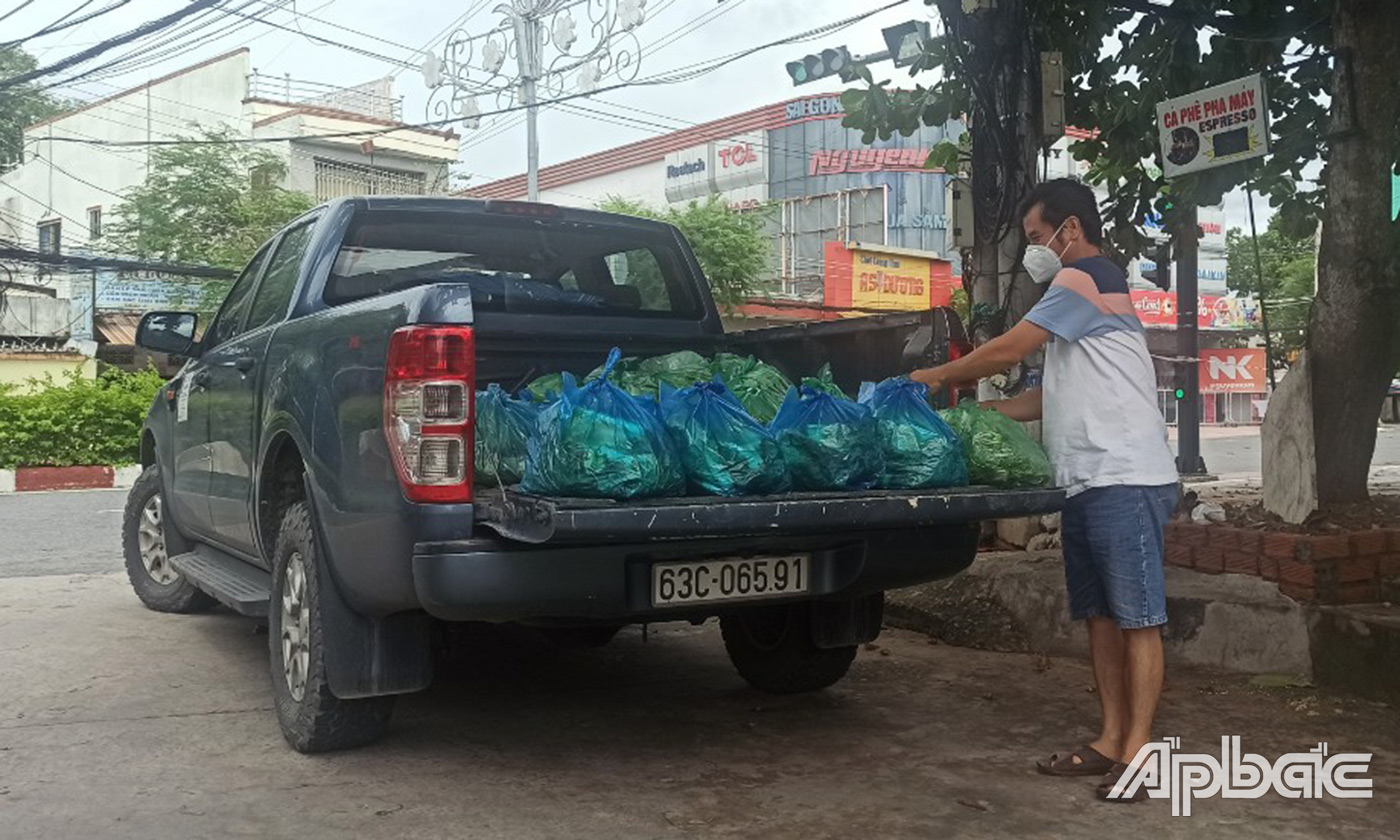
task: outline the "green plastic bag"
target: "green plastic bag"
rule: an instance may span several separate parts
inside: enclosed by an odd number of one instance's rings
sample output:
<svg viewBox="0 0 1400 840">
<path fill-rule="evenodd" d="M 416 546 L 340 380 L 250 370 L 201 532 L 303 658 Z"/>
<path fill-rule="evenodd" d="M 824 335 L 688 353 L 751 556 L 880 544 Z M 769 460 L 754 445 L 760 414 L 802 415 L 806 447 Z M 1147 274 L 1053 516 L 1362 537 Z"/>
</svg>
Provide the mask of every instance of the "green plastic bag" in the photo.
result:
<svg viewBox="0 0 1400 840">
<path fill-rule="evenodd" d="M 956 433 L 928 404 L 928 386 L 898 376 L 878 383 L 863 383 L 858 402 L 871 406 L 875 414 L 884 463 L 878 486 L 883 489 L 914 489 L 964 486 L 969 483 L 968 469 L 961 443 Z"/>
<path fill-rule="evenodd" d="M 609 381 L 631 395 L 655 398 L 657 391 L 657 381 L 655 376 L 643 370 L 644 359 L 636 357 L 626 357 L 620 359 L 608 374 Z M 592 383 L 603 377 L 607 365 L 603 364 L 596 368 L 585 377 L 585 383 Z"/>
<path fill-rule="evenodd" d="M 563 373 L 551 373 L 540 376 L 526 385 L 526 389 L 536 402 L 551 402 L 559 398 L 563 392 Z"/>
<path fill-rule="evenodd" d="M 564 377 L 562 398 L 541 411 L 535 435 L 531 436 L 521 490 L 538 495 L 617 499 L 623 500 L 685 493 L 685 477 L 675 445 L 662 424 L 655 401 L 632 396 L 610 381 L 622 354 L 614 347 L 599 379 L 578 387 L 570 374 Z"/>
<path fill-rule="evenodd" d="M 869 489 L 877 483 L 883 464 L 875 417 L 870 407 L 836 397 L 826 392 L 804 387 L 790 391 L 771 427 L 790 471 L 795 489 L 812 491 Z"/>
<path fill-rule="evenodd" d="M 761 424 L 768 425 L 775 419 L 786 395 L 794 386 L 780 371 L 749 356 L 722 353 L 713 358 L 712 372 L 722 380 L 748 413 Z"/>
<path fill-rule="evenodd" d="M 678 390 L 663 382 L 661 388 L 661 415 L 678 448 L 691 488 L 705 494 L 724 496 L 780 493 L 790 488 L 788 470 L 778 445 L 770 431 L 751 417 L 720 380 L 712 380 Z"/>
<path fill-rule="evenodd" d="M 830 364 L 822 364 L 815 377 L 807 377 L 802 380 L 801 385 L 829 394 L 840 399 L 850 400 L 849 398 L 833 380 Z"/>
<path fill-rule="evenodd" d="M 534 402 L 510 397 L 498 384 L 493 383 L 483 392 L 477 392 L 475 407 L 474 474 L 477 482 L 492 487 L 518 484 L 523 477 L 529 440 L 534 430 L 540 409 Z"/>
<path fill-rule="evenodd" d="M 968 402 L 943 411 L 941 415 L 954 430 L 962 441 L 971 483 L 1004 488 L 1035 487 L 1048 485 L 1053 480 L 1053 468 L 1044 450 L 1018 423 L 1000 412 Z"/>
<path fill-rule="evenodd" d="M 685 350 L 643 360 L 639 367 L 640 371 L 654 379 L 657 386 L 663 383 L 677 389 L 683 389 L 700 382 L 710 381 L 712 377 L 711 363 L 696 352 Z M 658 392 L 653 392 L 652 396 L 658 396 Z"/>
</svg>

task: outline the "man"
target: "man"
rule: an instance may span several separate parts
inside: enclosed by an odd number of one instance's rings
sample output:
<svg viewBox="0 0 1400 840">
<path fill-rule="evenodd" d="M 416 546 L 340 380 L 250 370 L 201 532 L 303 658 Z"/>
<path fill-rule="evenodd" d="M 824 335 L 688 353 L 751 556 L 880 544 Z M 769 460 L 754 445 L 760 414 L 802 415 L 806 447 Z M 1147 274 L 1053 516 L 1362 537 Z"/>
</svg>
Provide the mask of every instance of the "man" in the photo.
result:
<svg viewBox="0 0 1400 840">
<path fill-rule="evenodd" d="M 954 383 L 973 381 L 1004 370 L 1047 345 L 1043 387 L 990 405 L 1018 422 L 1043 418 L 1044 445 L 1055 467 L 1056 482 L 1068 492 L 1061 527 L 1071 618 L 1087 622 L 1092 661 L 1102 712 L 1102 728 L 1097 739 L 1067 755 L 1056 754 L 1036 765 L 1043 774 L 1066 776 L 1105 775 L 1098 792 L 1103 797 L 1149 740 L 1163 678 L 1162 626 L 1167 620 L 1163 577 L 1163 529 L 1178 499 L 1178 478 L 1156 396 L 1154 370 L 1124 272 L 1101 253 L 1102 223 L 1092 190 L 1066 178 L 1036 186 L 1022 203 L 1020 213 L 1028 243 L 1023 264 L 1035 282 L 1051 284 L 1042 299 L 1014 328 L 954 362 L 911 374 L 935 391 Z"/>
</svg>

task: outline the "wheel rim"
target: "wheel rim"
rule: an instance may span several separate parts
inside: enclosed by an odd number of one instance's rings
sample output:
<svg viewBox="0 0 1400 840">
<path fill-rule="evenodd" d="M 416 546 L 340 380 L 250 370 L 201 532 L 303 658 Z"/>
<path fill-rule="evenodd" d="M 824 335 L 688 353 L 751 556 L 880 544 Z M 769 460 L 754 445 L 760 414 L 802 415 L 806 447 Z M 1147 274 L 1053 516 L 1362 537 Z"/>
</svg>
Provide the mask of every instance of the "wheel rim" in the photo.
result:
<svg viewBox="0 0 1400 840">
<path fill-rule="evenodd" d="M 791 622 L 792 608 L 784 607 L 767 607 L 741 613 L 740 623 L 745 636 L 754 648 L 763 652 L 771 652 L 778 649 L 786 638 Z"/>
<path fill-rule="evenodd" d="M 138 528 L 138 541 L 141 560 L 144 568 L 150 578 L 159 585 L 169 585 L 179 580 L 179 574 L 169 563 L 168 551 L 163 529 L 163 505 L 161 495 L 157 493 L 150 497 L 141 511 Z"/>
<path fill-rule="evenodd" d="M 288 689 L 293 699 L 299 702 L 303 699 L 309 665 L 309 612 L 306 595 L 306 570 L 303 555 L 298 551 L 293 551 L 288 557 L 284 573 L 281 603 L 281 642 L 283 670 Z"/>
</svg>

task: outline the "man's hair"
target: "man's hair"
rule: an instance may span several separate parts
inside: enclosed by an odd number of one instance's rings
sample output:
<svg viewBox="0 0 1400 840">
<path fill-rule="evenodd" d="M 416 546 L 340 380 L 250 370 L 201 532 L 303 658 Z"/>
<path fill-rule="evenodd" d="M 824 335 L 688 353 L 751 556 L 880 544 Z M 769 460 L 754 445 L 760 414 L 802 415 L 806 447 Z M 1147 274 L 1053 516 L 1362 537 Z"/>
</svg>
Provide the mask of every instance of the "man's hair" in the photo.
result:
<svg viewBox="0 0 1400 840">
<path fill-rule="evenodd" d="M 1095 246 L 1102 245 L 1102 222 L 1095 196 L 1091 188 L 1073 179 L 1061 178 L 1038 184 L 1027 194 L 1019 206 L 1018 217 L 1023 219 L 1039 204 L 1041 218 L 1053 228 L 1059 228 L 1071 215 L 1079 219 L 1086 241 Z"/>
</svg>

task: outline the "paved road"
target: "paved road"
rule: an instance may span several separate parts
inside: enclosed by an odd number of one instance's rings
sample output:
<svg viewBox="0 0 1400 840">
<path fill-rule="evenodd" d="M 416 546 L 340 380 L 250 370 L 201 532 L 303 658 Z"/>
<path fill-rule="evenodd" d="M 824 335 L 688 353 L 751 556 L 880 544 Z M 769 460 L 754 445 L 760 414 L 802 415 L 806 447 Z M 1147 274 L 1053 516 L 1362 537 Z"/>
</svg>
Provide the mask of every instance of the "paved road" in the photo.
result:
<svg viewBox="0 0 1400 840">
<path fill-rule="evenodd" d="M 1210 472 L 1221 476 L 1256 475 L 1261 471 L 1260 439 L 1256 427 L 1252 432 L 1248 430 L 1237 430 L 1245 433 L 1222 437 L 1203 436 L 1201 447 L 1203 457 Z M 1379 428 L 1375 454 L 1372 461 L 1373 467 L 1400 465 L 1400 426 L 1388 425 Z"/>
<path fill-rule="evenodd" d="M 727 665 L 715 627 L 654 627 L 648 642 L 633 628 L 602 651 L 560 651 L 527 630 L 479 630 L 428 692 L 402 699 L 388 738 L 365 750 L 311 759 L 285 748 L 270 707 L 265 636 L 228 611 L 198 616 L 162 616 L 140 608 L 121 574 L 86 575 L 80 571 L 120 569 L 114 533 L 119 492 L 0 498 L 0 563 L 8 574 L 46 564 L 47 576 L 0 579 L 0 833 L 5 838 L 411 838 L 822 838 L 1035 837 L 1116 836 L 1287 838 L 1389 836 L 1400 817 L 1400 730 L 1392 709 L 1308 690 L 1262 691 L 1237 678 L 1173 668 L 1162 711 L 1161 734 L 1180 736 L 1187 751 L 1215 751 L 1221 734 L 1240 734 L 1246 747 L 1271 757 L 1327 742 L 1333 750 L 1374 751 L 1375 800 L 1208 800 L 1189 818 L 1173 818 L 1165 801 L 1125 808 L 1094 802 L 1089 781 L 1039 778 L 1029 760 L 1092 737 L 1091 675 L 1083 662 L 950 648 L 895 630 L 860 654 L 849 677 L 831 691 L 778 699 L 749 691 Z"/>
</svg>

